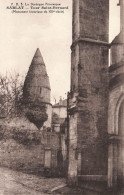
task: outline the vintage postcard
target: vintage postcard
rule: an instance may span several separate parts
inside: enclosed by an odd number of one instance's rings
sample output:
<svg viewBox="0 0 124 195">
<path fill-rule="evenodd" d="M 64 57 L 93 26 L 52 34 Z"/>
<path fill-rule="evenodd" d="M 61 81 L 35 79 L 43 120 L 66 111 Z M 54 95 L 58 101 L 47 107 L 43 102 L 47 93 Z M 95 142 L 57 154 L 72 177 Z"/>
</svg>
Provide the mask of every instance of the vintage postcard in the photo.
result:
<svg viewBox="0 0 124 195">
<path fill-rule="evenodd" d="M 61 194 L 68 195 L 100 195 L 104 194 L 108 195 L 112 194 L 117 195 L 124 194 L 124 103 L 124 0 L 26 0 L 1 0 L 0 3 L 0 174 L 0 195 L 35 195 Z"/>
</svg>

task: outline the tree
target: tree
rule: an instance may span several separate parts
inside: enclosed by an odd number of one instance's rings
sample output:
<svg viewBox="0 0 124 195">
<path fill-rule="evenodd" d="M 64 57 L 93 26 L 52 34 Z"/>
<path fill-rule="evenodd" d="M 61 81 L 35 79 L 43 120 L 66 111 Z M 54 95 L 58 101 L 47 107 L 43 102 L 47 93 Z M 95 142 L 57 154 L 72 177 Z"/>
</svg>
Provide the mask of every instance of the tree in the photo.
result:
<svg viewBox="0 0 124 195">
<path fill-rule="evenodd" d="M 29 121 L 35 124 L 39 130 L 43 125 L 43 123 L 47 120 L 48 116 L 46 112 L 46 109 L 45 104 L 42 103 L 37 100 L 36 101 L 26 105 L 23 99 L 23 84 L 24 78 L 18 73 L 13 74 L 15 75 L 10 74 L 2 75 L 0 75 L 0 117 L 11 117 L 20 115 L 22 113 L 22 109 L 24 105 L 26 111 L 24 112 L 27 114 L 25 114 Z"/>
<path fill-rule="evenodd" d="M 41 103 L 37 104 L 38 103 L 34 103 L 30 104 L 30 105 L 26 113 L 26 117 L 27 117 L 29 121 L 36 125 L 36 126 L 39 130 L 43 125 L 44 123 L 48 118 L 48 114 L 47 116 L 45 104 L 42 103 L 41 105 Z"/>
<path fill-rule="evenodd" d="M 18 73 L 13 74 L 15 75 L 10 74 L 2 75 L 0 75 L 0 111 L 1 115 L 5 117 L 10 116 L 13 114 L 18 114 L 18 113 L 21 108 L 22 96 L 23 79 L 22 75 L 21 77 Z"/>
</svg>

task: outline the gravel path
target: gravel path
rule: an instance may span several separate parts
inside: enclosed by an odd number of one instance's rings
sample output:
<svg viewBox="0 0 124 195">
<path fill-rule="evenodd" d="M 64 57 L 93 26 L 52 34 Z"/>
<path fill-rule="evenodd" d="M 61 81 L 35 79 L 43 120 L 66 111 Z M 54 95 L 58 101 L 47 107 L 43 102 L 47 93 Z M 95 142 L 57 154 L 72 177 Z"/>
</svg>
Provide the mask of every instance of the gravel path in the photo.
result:
<svg viewBox="0 0 124 195">
<path fill-rule="evenodd" d="M 65 180 L 64 179 L 60 179 L 46 178 L 40 177 L 33 175 L 31 175 L 15 171 L 5 168 L 1 167 L 0 170 L 0 195 L 47 195 L 50 190 L 60 185 L 64 185 L 65 184 Z"/>
<path fill-rule="evenodd" d="M 49 194 L 54 195 L 102 195 L 104 194 L 92 192 L 87 190 L 75 189 L 70 188 L 65 185 L 65 181 L 64 179 L 54 178 L 46 178 L 29 174 L 27 174 L 20 172 L 11 170 L 7 168 L 0 167 L 0 195 L 51 195 Z M 63 187 L 55 191 L 51 191 L 54 189 L 57 189 L 58 186 L 64 186 L 65 186 L 65 187 Z M 124 192 L 120 193 L 114 195 L 124 195 Z M 106 193 L 105 195 L 110 195 L 110 193 Z"/>
</svg>

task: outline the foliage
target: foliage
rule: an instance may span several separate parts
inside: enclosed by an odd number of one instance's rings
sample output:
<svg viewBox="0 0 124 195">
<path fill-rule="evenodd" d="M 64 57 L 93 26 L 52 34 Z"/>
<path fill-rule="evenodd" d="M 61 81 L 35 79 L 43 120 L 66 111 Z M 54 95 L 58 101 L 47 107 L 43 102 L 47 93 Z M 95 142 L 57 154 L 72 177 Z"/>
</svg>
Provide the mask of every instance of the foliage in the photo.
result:
<svg viewBox="0 0 124 195">
<path fill-rule="evenodd" d="M 22 144 L 26 146 L 31 145 L 37 145 L 41 144 L 42 135 L 40 131 L 34 130 L 26 129 L 22 127 L 21 128 L 15 127 L 8 127 L 7 125 L 1 124 L 0 125 L 0 141 L 2 140 L 13 139 L 20 144 Z"/>
<path fill-rule="evenodd" d="M 22 93 L 23 79 L 18 73 L 15 73 L 15 75 L 8 74 L 4 75 L 0 75 L 0 109 L 1 117 L 3 116 L 5 117 L 13 114 L 16 115 L 17 115 L 21 108 L 22 97 Z"/>
<path fill-rule="evenodd" d="M 32 131 L 28 129 L 24 129 L 14 128 L 12 134 L 12 138 L 20 144 L 26 145 L 26 146 L 34 144 L 35 145 L 39 145 L 41 143 L 41 139 L 42 135 L 39 133 L 41 132 L 35 131 L 32 132 Z"/>
<path fill-rule="evenodd" d="M 48 116 L 46 112 L 46 108 L 44 104 L 39 104 L 39 105 L 35 103 L 34 103 L 30 105 L 26 113 L 26 116 L 30 122 L 34 123 L 39 130 L 43 125 L 44 123 L 48 118 Z"/>
</svg>

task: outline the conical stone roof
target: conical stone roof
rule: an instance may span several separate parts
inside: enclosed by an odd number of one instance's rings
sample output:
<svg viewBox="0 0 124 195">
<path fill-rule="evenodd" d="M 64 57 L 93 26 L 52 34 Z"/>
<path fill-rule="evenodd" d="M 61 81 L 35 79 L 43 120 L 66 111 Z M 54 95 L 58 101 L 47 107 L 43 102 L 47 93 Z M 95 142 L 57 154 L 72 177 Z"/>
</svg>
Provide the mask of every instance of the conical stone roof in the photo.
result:
<svg viewBox="0 0 124 195">
<path fill-rule="evenodd" d="M 40 48 L 38 48 L 35 53 L 28 71 L 24 84 L 23 90 L 23 94 L 24 100 L 28 103 L 33 102 L 38 100 L 38 101 L 46 103 L 50 103 L 50 91 L 51 91 L 50 87 L 49 78 L 47 74 L 46 67 L 43 58 L 39 49 Z"/>
</svg>

